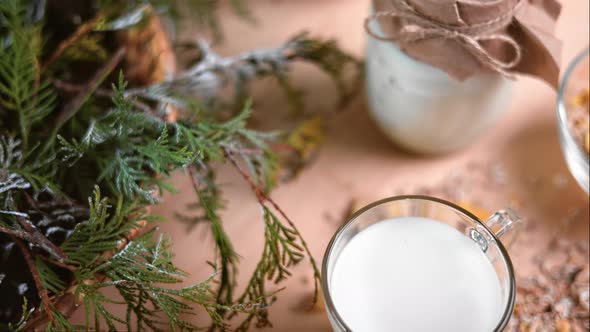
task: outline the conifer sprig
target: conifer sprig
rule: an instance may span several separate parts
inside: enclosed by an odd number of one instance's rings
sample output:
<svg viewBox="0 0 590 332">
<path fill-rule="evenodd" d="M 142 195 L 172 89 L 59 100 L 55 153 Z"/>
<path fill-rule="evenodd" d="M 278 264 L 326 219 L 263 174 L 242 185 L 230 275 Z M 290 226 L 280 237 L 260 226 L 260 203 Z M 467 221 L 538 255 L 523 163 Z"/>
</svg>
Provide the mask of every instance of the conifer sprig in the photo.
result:
<svg viewBox="0 0 590 332">
<path fill-rule="evenodd" d="M 41 27 L 37 25 L 24 25 L 24 16 L 26 8 L 21 1 L 11 1 L 0 2 L 0 11 L 3 15 L 3 22 L 9 32 L 9 45 L 0 45 L 0 96 L 0 104 L 4 109 L 17 113 L 17 121 L 8 123 L 19 129 L 19 135 L 26 151 L 33 126 L 43 120 L 52 112 L 56 97 L 49 82 L 41 78 L 39 59 L 43 44 L 41 33 Z"/>
<path fill-rule="evenodd" d="M 259 326 L 269 325 L 268 310 L 276 292 L 271 285 L 288 278 L 292 267 L 307 258 L 313 267 L 317 288 L 318 269 L 306 243 L 294 224 L 267 193 L 276 185 L 281 161 L 274 148 L 285 145 L 285 133 L 256 131 L 247 126 L 253 110 L 246 84 L 257 78 L 276 77 L 294 110 L 303 107 L 302 94 L 289 80 L 290 64 L 296 61 L 311 62 L 332 77 L 344 102 L 354 90 L 347 83 L 346 72 L 349 67 L 358 70 L 360 62 L 337 48 L 333 41 L 314 39 L 305 34 L 298 35 L 279 47 L 251 52 L 229 58 L 221 58 L 204 43 L 199 44 L 200 57 L 197 63 L 171 80 L 146 86 L 128 86 L 122 73 L 110 91 L 112 73 L 122 69 L 123 45 L 107 45 L 104 32 L 137 27 L 157 11 L 145 10 L 146 1 L 101 1 L 99 9 L 69 35 L 47 47 L 45 36 L 54 32 L 26 17 L 32 7 L 42 10 L 45 0 L 7 0 L 0 2 L 0 204 L 0 243 L 20 243 L 31 274 L 24 277 L 34 291 L 9 300 L 16 302 L 9 309 L 21 314 L 0 322 L 0 330 L 26 330 L 42 313 L 50 318 L 46 331 L 144 329 L 159 331 L 198 329 L 188 319 L 197 305 L 209 315 L 213 327 L 228 331 L 229 318 L 238 313 L 247 315 L 237 328 L 245 331 L 255 320 Z M 194 225 L 207 224 L 213 236 L 216 253 L 210 264 L 213 269 L 211 278 L 186 287 L 179 287 L 188 276 L 174 264 L 170 240 L 164 235 L 157 235 L 147 209 L 163 191 L 175 191 L 166 180 L 174 170 L 186 170 L 192 182 L 199 214 L 193 219 Z M 239 256 L 224 228 L 220 212 L 225 203 L 212 164 L 230 162 L 253 190 L 261 207 L 265 241 L 261 258 L 243 293 L 235 295 Z M 81 327 L 73 325 L 57 303 L 48 302 L 68 294 L 82 300 L 87 320 Z M 204 4 L 203 19 L 214 31 L 216 1 L 194 0 L 192 9 Z M 240 110 L 227 114 L 219 91 L 231 84 L 236 88 L 230 102 Z M 7 266 L 0 264 L 0 294 L 14 294 L 5 282 Z M 82 63 L 97 65 L 93 71 L 72 73 L 67 70 Z M 178 118 L 170 124 L 162 110 L 174 107 Z M 248 17 L 247 7 L 237 0 L 232 2 L 235 11 Z M 84 49 L 99 50 L 102 55 L 92 59 L 84 55 Z M 119 296 L 114 300 L 104 293 L 108 287 L 115 287 Z M 112 306 L 123 306 L 125 314 L 111 313 Z M 4 317 L 4 303 L 0 303 L 0 320 Z M 160 0 L 150 0 L 159 9 Z"/>
<path fill-rule="evenodd" d="M 291 83 L 288 75 L 291 66 L 297 62 L 306 62 L 319 68 L 331 78 L 338 91 L 340 105 L 345 104 L 357 92 L 362 72 L 362 63 L 350 55 L 339 49 L 334 40 L 324 40 L 310 37 L 307 33 L 299 33 L 283 44 L 276 47 L 248 52 L 232 57 L 224 58 L 215 53 L 206 42 L 200 41 L 195 45 L 200 55 L 200 61 L 173 79 L 147 87 L 130 89 L 126 92 L 127 96 L 141 97 L 150 100 L 164 101 L 179 107 L 187 107 L 187 100 L 194 100 L 195 95 L 199 98 L 200 104 L 211 107 L 220 107 L 220 93 L 224 87 L 234 87 L 234 93 L 231 102 L 235 105 L 241 106 L 249 94 L 247 89 L 249 81 L 266 77 L 274 77 L 284 91 L 292 111 L 297 114 L 304 105 L 302 92 Z"/>
<path fill-rule="evenodd" d="M 306 242 L 293 222 L 270 196 L 258 185 L 254 182 L 249 174 L 241 168 L 233 153 L 226 150 L 225 155 L 228 160 L 249 185 L 257 199 L 262 211 L 262 217 L 265 224 L 265 243 L 262 255 L 242 295 L 238 298 L 238 302 L 250 301 L 257 298 L 261 298 L 265 309 L 250 314 L 238 327 L 237 331 L 245 331 L 249 329 L 252 320 L 256 318 L 258 327 L 271 326 L 266 308 L 271 304 L 267 301 L 273 293 L 268 293 L 267 282 L 272 280 L 276 285 L 292 274 L 288 270 L 307 256 L 314 271 L 314 293 L 312 305 L 317 302 L 320 273 L 314 258 Z"/>
</svg>

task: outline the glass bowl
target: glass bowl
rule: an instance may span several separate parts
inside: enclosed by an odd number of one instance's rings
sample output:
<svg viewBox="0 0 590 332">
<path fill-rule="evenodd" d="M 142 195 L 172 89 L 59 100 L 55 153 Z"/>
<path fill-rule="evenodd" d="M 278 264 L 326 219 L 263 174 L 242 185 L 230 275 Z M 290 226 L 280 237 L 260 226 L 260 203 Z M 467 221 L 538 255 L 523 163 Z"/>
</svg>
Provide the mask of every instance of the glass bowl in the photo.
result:
<svg viewBox="0 0 590 332">
<path fill-rule="evenodd" d="M 559 88 L 557 104 L 557 118 L 561 148 L 565 158 L 567 165 L 573 176 L 585 192 L 589 194 L 589 189 L 590 185 L 589 180 L 589 155 L 576 140 L 570 126 L 569 110 L 575 97 L 584 89 L 588 87 L 589 77 L 589 48 L 587 48 L 575 57 L 566 70 L 561 80 Z"/>
</svg>

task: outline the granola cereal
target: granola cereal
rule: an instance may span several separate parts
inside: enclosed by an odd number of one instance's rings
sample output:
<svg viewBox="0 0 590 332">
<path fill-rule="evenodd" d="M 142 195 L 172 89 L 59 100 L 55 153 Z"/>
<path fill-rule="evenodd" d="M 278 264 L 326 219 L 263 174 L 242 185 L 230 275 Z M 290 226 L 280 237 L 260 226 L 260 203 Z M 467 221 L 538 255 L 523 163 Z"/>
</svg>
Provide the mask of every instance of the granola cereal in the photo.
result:
<svg viewBox="0 0 590 332">
<path fill-rule="evenodd" d="M 568 117 L 570 129 L 574 137 L 580 146 L 590 155 L 590 88 L 588 87 L 580 91 L 572 100 L 568 109 Z"/>
<path fill-rule="evenodd" d="M 584 241 L 576 243 L 561 239 L 553 242 L 546 251 L 536 257 L 536 261 L 539 273 L 518 280 L 516 303 L 512 318 L 506 332 L 577 332 L 590 331 L 590 315 L 588 302 L 589 296 L 589 252 L 588 243 Z"/>
</svg>

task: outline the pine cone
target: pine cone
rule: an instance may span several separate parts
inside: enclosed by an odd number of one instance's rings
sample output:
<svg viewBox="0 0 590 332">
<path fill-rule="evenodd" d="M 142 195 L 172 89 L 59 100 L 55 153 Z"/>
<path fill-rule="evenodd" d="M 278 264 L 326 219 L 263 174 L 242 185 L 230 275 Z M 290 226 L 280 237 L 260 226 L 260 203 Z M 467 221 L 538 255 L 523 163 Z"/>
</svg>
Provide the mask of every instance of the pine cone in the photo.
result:
<svg viewBox="0 0 590 332">
<path fill-rule="evenodd" d="M 3 324 L 17 321 L 22 313 L 22 306 L 26 297 L 28 308 L 37 307 L 40 302 L 36 287 L 22 253 L 10 237 L 0 233 L 0 331 Z M 28 211 L 29 219 L 48 239 L 58 246 L 62 244 L 73 231 L 74 227 L 79 223 L 86 222 L 89 216 L 89 211 L 87 207 L 58 201 L 51 197 L 40 197 L 49 195 L 41 195 L 35 203 L 35 207 L 31 207 Z M 55 266 L 54 270 L 65 282 L 71 279 L 70 272 L 64 269 Z M 40 255 L 45 255 L 43 250 L 29 243 L 31 250 Z"/>
</svg>

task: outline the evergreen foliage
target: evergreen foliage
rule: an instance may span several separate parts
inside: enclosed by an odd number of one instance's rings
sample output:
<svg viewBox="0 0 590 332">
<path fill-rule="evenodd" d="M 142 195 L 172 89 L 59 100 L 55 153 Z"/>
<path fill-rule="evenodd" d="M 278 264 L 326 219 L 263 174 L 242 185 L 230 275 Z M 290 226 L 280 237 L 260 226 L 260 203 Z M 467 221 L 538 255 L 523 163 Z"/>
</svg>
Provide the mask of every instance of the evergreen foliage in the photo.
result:
<svg viewBox="0 0 590 332">
<path fill-rule="evenodd" d="M 122 52 L 105 42 L 104 35 L 115 30 L 138 28 L 150 14 L 144 8 L 148 2 L 156 9 L 165 7 L 174 14 L 175 2 L 159 1 L 98 1 L 96 17 L 60 41 L 71 39 L 65 47 L 48 42 L 51 26 L 42 26 L 45 1 L 5 0 L 0 3 L 0 295 L 0 331 L 25 331 L 33 319 L 41 314 L 48 316 L 47 331 L 97 330 L 132 330 L 177 331 L 198 329 L 187 318 L 198 305 L 210 316 L 213 328 L 229 330 L 229 319 L 236 314 L 246 315 L 237 328 L 245 331 L 254 320 L 260 326 L 269 325 L 268 308 L 274 298 L 268 283 L 279 283 L 290 276 L 289 269 L 307 258 L 313 266 L 317 283 L 319 272 L 303 238 L 293 223 L 267 195 L 276 184 L 282 163 L 273 146 L 297 141 L 281 132 L 258 132 L 246 126 L 253 109 L 245 86 L 252 79 L 267 76 L 275 76 L 296 109 L 304 106 L 298 91 L 289 80 L 289 64 L 295 60 L 313 63 L 333 78 L 344 101 L 351 95 L 342 73 L 348 65 L 358 69 L 359 62 L 337 48 L 333 42 L 314 39 L 302 34 L 273 49 L 253 52 L 231 58 L 221 58 L 201 43 L 202 59 L 171 80 L 146 86 L 128 86 L 120 62 Z M 166 180 L 175 170 L 184 170 L 192 182 L 199 215 L 194 218 L 179 218 L 194 225 L 207 224 L 213 236 L 216 250 L 210 279 L 180 288 L 187 275 L 174 264 L 170 240 L 164 235 L 156 234 L 155 219 L 146 209 L 165 191 L 175 191 Z M 219 213 L 224 206 L 221 192 L 212 166 L 213 162 L 230 162 L 255 193 L 261 208 L 265 242 L 261 258 L 243 293 L 235 295 L 239 256 L 225 230 Z M 229 115 L 220 111 L 219 93 L 201 88 L 208 80 L 215 80 L 220 88 L 233 81 L 239 88 L 234 103 L 241 105 L 240 111 Z M 86 315 L 84 326 L 74 326 L 53 300 L 65 294 L 72 294 L 81 301 Z M 192 0 L 190 6 L 214 32 L 220 34 L 214 12 L 218 1 Z M 90 64 L 92 69 L 87 75 L 68 82 L 74 74 L 67 69 Z M 251 18 L 245 5 L 239 1 L 231 1 L 236 13 Z M 174 122 L 168 122 L 163 110 L 173 105 L 179 116 Z M 126 315 L 118 316 L 108 310 L 111 305 L 125 306 Z M 30 286 L 25 292 L 16 292 L 14 280 Z M 115 287 L 119 299 L 108 298 L 104 290 Z"/>
</svg>

